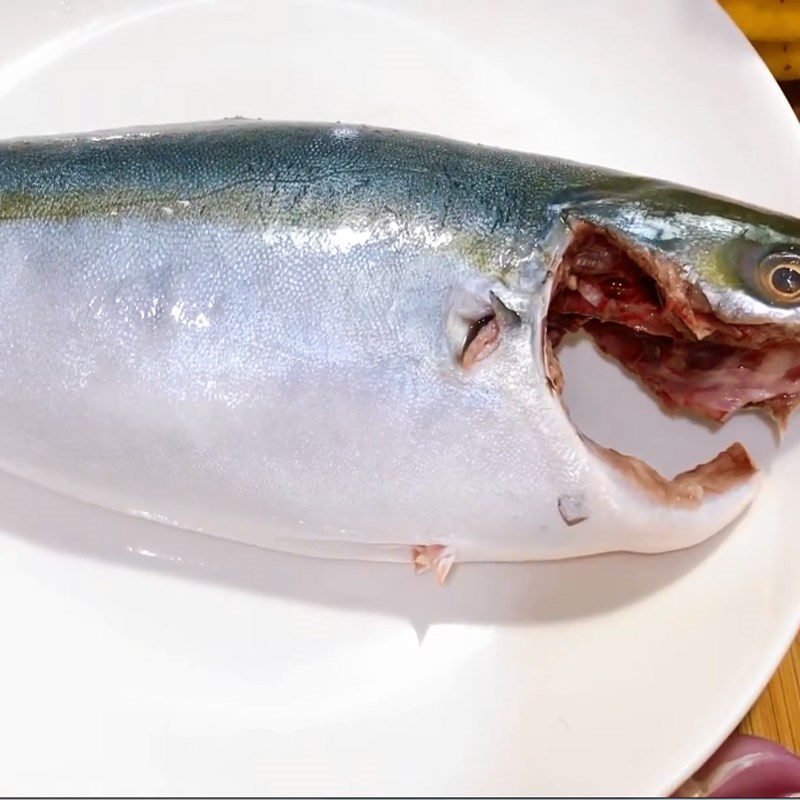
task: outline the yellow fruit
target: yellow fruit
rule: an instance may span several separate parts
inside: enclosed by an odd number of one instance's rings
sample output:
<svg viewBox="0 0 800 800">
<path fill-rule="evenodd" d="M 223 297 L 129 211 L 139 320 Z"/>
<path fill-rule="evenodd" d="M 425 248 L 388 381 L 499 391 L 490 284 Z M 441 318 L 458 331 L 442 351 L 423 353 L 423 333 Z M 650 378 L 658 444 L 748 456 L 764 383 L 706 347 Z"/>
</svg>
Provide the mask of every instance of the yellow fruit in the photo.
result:
<svg viewBox="0 0 800 800">
<path fill-rule="evenodd" d="M 778 80 L 793 80 L 800 79 L 800 40 L 791 42 L 753 42 L 754 45 L 772 73 Z"/>
<path fill-rule="evenodd" d="M 720 3 L 750 40 L 770 42 L 784 42 L 800 39 L 800 0 L 720 0 Z"/>
</svg>

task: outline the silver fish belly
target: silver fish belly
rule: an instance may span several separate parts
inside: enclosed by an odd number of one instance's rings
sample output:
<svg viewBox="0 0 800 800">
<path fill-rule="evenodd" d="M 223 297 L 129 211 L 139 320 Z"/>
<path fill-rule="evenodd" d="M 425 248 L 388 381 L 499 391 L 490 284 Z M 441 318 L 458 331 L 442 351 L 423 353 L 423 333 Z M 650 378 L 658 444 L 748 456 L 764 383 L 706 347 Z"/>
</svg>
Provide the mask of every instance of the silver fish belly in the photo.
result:
<svg viewBox="0 0 800 800">
<path fill-rule="evenodd" d="M 595 193 L 624 180 L 594 168 L 414 135 L 349 126 L 294 126 L 236 122 L 4 144 L 0 150 L 0 466 L 10 472 L 98 505 L 215 535 L 292 552 L 383 560 L 415 560 L 422 568 L 455 561 L 549 559 L 613 550 L 662 551 L 704 540 L 740 513 L 754 495 L 758 477 L 742 451 L 723 454 L 710 469 L 667 482 L 644 465 L 588 442 L 571 424 L 560 400 L 547 310 L 559 291 L 559 325 L 573 325 L 581 281 L 587 284 L 586 251 L 569 256 L 585 226 L 627 239 L 613 245 L 663 286 L 666 257 L 630 221 L 635 183 L 617 189 L 619 218 L 609 221 Z M 679 257 L 673 267 L 699 320 L 698 297 L 714 298 L 703 258 Z M 724 214 L 716 207 L 681 238 L 717 245 Z M 795 337 L 793 317 L 752 323 L 780 328 L 781 358 Z M 717 339 L 754 313 L 743 300 L 742 320 L 718 318 Z M 720 296 L 743 291 L 732 284 L 714 285 Z M 730 226 L 769 224 L 749 217 Z M 604 328 L 602 348 L 616 329 Z M 569 279 L 558 266 L 574 263 Z M 793 241 L 777 221 L 777 236 Z"/>
</svg>

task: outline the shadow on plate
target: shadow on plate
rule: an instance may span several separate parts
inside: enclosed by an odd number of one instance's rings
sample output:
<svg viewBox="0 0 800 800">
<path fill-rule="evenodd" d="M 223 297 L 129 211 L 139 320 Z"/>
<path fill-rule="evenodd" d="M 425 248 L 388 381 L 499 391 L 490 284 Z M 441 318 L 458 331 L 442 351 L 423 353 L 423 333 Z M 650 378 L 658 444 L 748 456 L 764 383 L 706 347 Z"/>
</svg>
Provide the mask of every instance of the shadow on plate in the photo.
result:
<svg viewBox="0 0 800 800">
<path fill-rule="evenodd" d="M 465 564 L 455 567 L 445 587 L 438 587 L 430 574 L 415 575 L 410 565 L 329 560 L 284 554 L 174 528 L 93 507 L 53 493 L 8 475 L 0 475 L 0 530 L 25 542 L 70 555 L 174 576 L 178 579 L 221 585 L 262 595 L 362 612 L 385 614 L 408 620 L 421 636 L 430 625 L 445 623 L 472 623 L 522 625 L 594 616 L 634 602 L 685 575 L 716 549 L 731 532 L 726 530 L 702 545 L 683 551 L 655 556 L 615 554 L 548 563 L 496 564 Z"/>
</svg>

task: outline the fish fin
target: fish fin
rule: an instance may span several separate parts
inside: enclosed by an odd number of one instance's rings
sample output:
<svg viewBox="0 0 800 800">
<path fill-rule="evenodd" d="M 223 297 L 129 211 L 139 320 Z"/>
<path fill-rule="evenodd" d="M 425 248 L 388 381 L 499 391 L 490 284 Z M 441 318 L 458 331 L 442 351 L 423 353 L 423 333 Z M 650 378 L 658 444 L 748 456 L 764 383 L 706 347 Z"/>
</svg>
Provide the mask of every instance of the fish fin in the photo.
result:
<svg viewBox="0 0 800 800">
<path fill-rule="evenodd" d="M 416 573 L 420 574 L 430 571 L 434 572 L 437 582 L 440 586 L 444 584 L 455 561 L 455 555 L 444 545 L 420 545 L 412 547 L 412 561 Z"/>
</svg>

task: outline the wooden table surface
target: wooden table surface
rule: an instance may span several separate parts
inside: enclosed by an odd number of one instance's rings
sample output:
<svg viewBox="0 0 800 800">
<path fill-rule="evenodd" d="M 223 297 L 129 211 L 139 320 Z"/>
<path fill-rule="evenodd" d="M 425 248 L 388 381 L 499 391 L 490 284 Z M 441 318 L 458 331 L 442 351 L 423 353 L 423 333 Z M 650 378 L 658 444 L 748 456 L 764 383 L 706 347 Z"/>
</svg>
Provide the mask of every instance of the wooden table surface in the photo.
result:
<svg viewBox="0 0 800 800">
<path fill-rule="evenodd" d="M 739 726 L 739 732 L 756 734 L 779 742 L 795 752 L 800 753 L 800 635 L 799 635 L 767 687 Z M 800 81 L 794 81 L 782 87 L 800 119 Z"/>
<path fill-rule="evenodd" d="M 756 734 L 776 741 L 795 752 L 800 753 L 800 637 L 798 637 L 765 690 L 739 726 L 739 732 Z"/>
</svg>

